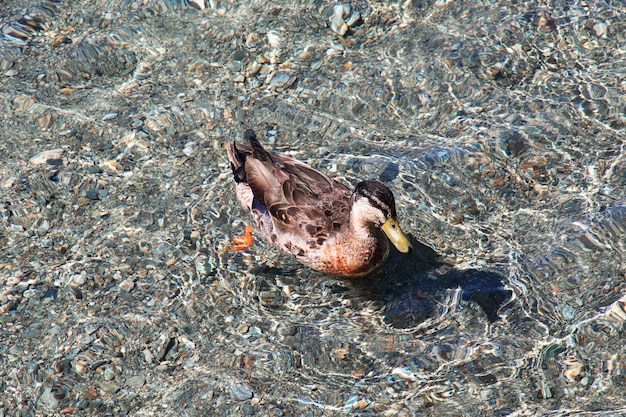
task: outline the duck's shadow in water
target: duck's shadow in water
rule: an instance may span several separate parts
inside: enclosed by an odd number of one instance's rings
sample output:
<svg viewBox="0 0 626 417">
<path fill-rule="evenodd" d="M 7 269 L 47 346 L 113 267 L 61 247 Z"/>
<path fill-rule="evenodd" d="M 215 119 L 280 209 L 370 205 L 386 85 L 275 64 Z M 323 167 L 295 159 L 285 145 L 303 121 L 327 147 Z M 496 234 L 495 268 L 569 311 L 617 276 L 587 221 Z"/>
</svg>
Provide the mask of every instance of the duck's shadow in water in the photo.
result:
<svg viewBox="0 0 626 417">
<path fill-rule="evenodd" d="M 363 301 L 373 302 L 380 307 L 386 323 L 397 328 L 411 328 L 440 313 L 442 302 L 451 289 L 460 289 L 462 301 L 475 303 L 480 307 L 489 321 L 494 323 L 498 318 L 498 312 L 502 305 L 511 298 L 511 291 L 506 289 L 503 284 L 504 278 L 496 272 L 471 269 L 461 270 L 452 267 L 443 262 L 442 256 L 429 247 L 419 242 L 410 233 L 409 236 L 413 249 L 409 254 L 401 254 L 393 248 L 388 259 L 383 267 L 374 273 L 361 278 L 328 281 L 328 277 L 313 271 L 306 278 L 301 275 L 301 266 L 294 261 L 292 268 L 284 264 L 277 268 L 266 265 L 255 268 L 253 274 L 260 277 L 281 276 L 282 281 L 319 279 L 332 287 L 333 291 L 353 300 L 358 304 Z M 262 279 L 257 283 L 259 291 L 271 289 L 270 279 Z M 264 299 L 264 306 L 277 306 L 281 304 L 279 299 L 275 301 Z"/>
<path fill-rule="evenodd" d="M 443 262 L 442 257 L 431 248 L 417 241 L 413 236 L 408 235 L 414 249 L 408 254 L 402 254 L 393 249 L 385 265 L 378 271 L 366 277 L 344 281 L 337 289 L 346 291 L 356 299 L 374 301 L 382 307 L 385 315 L 385 320 L 389 325 L 399 328 L 410 328 L 437 314 L 443 296 L 451 289 L 460 288 L 462 300 L 477 303 L 491 323 L 498 319 L 498 311 L 503 304 L 511 298 L 512 293 L 504 287 L 502 276 L 494 272 L 471 269 L 461 270 L 451 267 Z"/>
</svg>

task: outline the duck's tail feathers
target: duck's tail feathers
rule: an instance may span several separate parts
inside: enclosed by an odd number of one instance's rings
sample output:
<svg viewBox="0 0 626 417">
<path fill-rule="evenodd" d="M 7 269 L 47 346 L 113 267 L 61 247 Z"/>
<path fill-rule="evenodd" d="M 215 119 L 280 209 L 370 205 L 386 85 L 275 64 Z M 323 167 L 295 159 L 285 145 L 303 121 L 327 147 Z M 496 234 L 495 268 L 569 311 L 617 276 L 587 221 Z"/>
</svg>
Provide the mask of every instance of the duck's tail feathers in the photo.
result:
<svg viewBox="0 0 626 417">
<path fill-rule="evenodd" d="M 256 134 L 253 129 L 247 129 L 244 133 L 244 139 L 248 141 L 250 145 L 252 152 L 253 157 L 263 162 L 273 163 L 274 161 L 270 153 L 265 150 L 257 138 Z"/>
<path fill-rule="evenodd" d="M 257 138 L 254 129 L 246 129 L 244 133 L 244 139 L 251 145 L 236 144 L 238 143 L 233 142 L 226 145 L 227 152 L 234 178 L 236 183 L 247 183 L 248 181 L 247 174 L 245 168 L 246 158 L 251 157 L 261 162 L 274 164 L 274 161 L 270 153 L 265 150 Z"/>
<path fill-rule="evenodd" d="M 245 161 L 248 156 L 251 155 L 251 151 L 249 147 L 244 145 L 239 145 L 234 142 L 226 144 L 227 152 L 234 178 L 236 183 L 247 183 L 247 178 L 245 170 Z"/>
</svg>

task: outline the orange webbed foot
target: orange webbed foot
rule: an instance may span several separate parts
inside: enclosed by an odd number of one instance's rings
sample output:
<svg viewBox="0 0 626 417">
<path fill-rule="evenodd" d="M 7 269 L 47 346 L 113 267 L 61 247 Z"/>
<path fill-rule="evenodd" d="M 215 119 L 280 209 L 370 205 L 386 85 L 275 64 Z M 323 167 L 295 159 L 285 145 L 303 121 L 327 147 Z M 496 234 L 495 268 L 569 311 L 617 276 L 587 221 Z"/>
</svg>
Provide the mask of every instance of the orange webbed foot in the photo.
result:
<svg viewBox="0 0 626 417">
<path fill-rule="evenodd" d="M 239 251 L 247 249 L 253 245 L 254 241 L 252 234 L 253 227 L 249 225 L 245 227 L 245 232 L 244 236 L 238 237 L 233 237 L 233 243 L 224 247 L 225 250 L 232 251 Z"/>
</svg>

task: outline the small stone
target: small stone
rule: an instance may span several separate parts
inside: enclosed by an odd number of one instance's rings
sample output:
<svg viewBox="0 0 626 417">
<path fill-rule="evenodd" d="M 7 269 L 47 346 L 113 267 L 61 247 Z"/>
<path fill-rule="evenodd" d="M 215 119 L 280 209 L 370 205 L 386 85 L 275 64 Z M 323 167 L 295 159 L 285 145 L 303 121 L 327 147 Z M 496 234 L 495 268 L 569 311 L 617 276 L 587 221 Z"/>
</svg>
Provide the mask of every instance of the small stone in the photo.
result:
<svg viewBox="0 0 626 417">
<path fill-rule="evenodd" d="M 242 408 L 242 411 L 244 415 L 254 415 L 256 411 L 254 407 L 252 405 L 248 404 L 244 404 Z"/>
<path fill-rule="evenodd" d="M 593 377 L 586 376 L 582 378 L 581 377 L 580 384 L 582 385 L 586 385 L 584 386 L 590 385 L 592 384 L 594 380 Z"/>
<path fill-rule="evenodd" d="M 241 62 L 245 60 L 247 56 L 246 51 L 243 49 L 236 49 L 231 56 L 232 60 Z"/>
<path fill-rule="evenodd" d="M 71 274 L 67 277 L 69 277 L 68 282 L 72 287 L 79 287 L 83 285 L 87 280 L 86 273 L 85 271 L 81 271 L 81 273 L 77 274 Z"/>
<path fill-rule="evenodd" d="M 350 27 L 354 26 L 361 21 L 361 16 L 360 12 L 355 10 L 352 13 L 346 22 L 349 28 Z"/>
<path fill-rule="evenodd" d="M 258 72 L 261 75 L 266 75 L 272 72 L 272 66 L 267 64 L 262 64 Z"/>
<path fill-rule="evenodd" d="M 405 380 L 413 381 L 413 382 L 417 381 L 417 378 L 412 371 L 411 372 L 408 368 L 402 367 L 397 367 L 392 370 L 393 375 Z"/>
<path fill-rule="evenodd" d="M 43 220 L 45 221 L 42 221 L 38 228 L 38 233 L 42 235 L 46 234 L 50 228 L 50 224 L 47 220 Z"/>
<path fill-rule="evenodd" d="M 350 11 L 349 7 L 341 5 L 336 5 L 333 10 L 333 15 L 330 20 L 331 28 L 334 32 L 341 36 L 344 36 L 348 30 L 348 26 L 343 19 Z"/>
<path fill-rule="evenodd" d="M 134 282 L 129 280 L 124 280 L 119 284 L 119 288 L 123 290 L 123 291 L 130 292 L 134 287 Z"/>
<path fill-rule="evenodd" d="M 137 389 L 141 387 L 145 384 L 146 380 L 143 376 L 135 376 L 127 378 L 126 383 L 130 388 Z"/>
<path fill-rule="evenodd" d="M 31 109 L 36 102 L 37 104 L 37 99 L 31 96 L 20 95 L 15 98 L 11 101 L 11 106 L 14 111 L 18 113 L 22 113 L 27 111 Z"/>
<path fill-rule="evenodd" d="M 29 162 L 34 165 L 40 165 L 44 164 L 55 165 L 62 165 L 62 158 L 64 151 L 63 149 L 53 149 L 51 150 L 44 151 L 30 158 Z"/>
<path fill-rule="evenodd" d="M 350 413 L 355 407 L 358 401 L 358 395 L 354 394 L 348 398 L 343 408 L 344 413 Z"/>
<path fill-rule="evenodd" d="M 75 372 L 79 374 L 81 374 L 85 373 L 88 369 L 88 363 L 82 358 L 76 358 L 73 362 Z"/>
<path fill-rule="evenodd" d="M 49 113 L 45 113 L 45 114 L 38 118 L 37 121 L 38 126 L 43 130 L 46 130 L 51 127 L 52 124 L 54 120 L 53 116 Z"/>
<path fill-rule="evenodd" d="M 333 348 L 333 352 L 338 359 L 343 360 L 347 359 L 349 356 L 349 349 L 343 347 L 339 347 L 334 349 Z"/>
<path fill-rule="evenodd" d="M 607 24 L 603 22 L 597 22 L 593 27 L 594 33 L 595 31 L 596 36 L 600 37 L 604 37 L 607 34 L 608 28 Z"/>
<path fill-rule="evenodd" d="M 255 75 L 259 72 L 261 68 L 261 64 L 259 62 L 255 61 L 251 61 L 248 65 L 247 69 L 250 75 Z"/>
<path fill-rule="evenodd" d="M 108 381 L 100 381 L 99 380 L 98 385 L 102 390 L 104 392 L 108 394 L 113 394 L 119 391 L 120 387 L 116 384 L 112 382 Z"/>
<path fill-rule="evenodd" d="M 103 376 L 106 381 L 110 381 L 114 379 L 115 379 L 115 372 L 110 368 L 105 368 L 103 375 Z"/>
<path fill-rule="evenodd" d="M 59 406 L 59 402 L 55 397 L 54 393 L 51 388 L 46 388 L 41 395 L 40 400 L 46 407 L 51 408 L 55 408 Z"/>
<path fill-rule="evenodd" d="M 85 398 L 79 398 L 75 403 L 75 408 L 79 410 L 82 410 L 86 409 L 89 405 L 89 401 Z"/>
<path fill-rule="evenodd" d="M 275 88 L 285 88 L 292 84 L 295 79 L 291 77 L 289 73 L 283 72 L 277 72 L 272 78 L 270 82 L 270 87 Z"/>
<path fill-rule="evenodd" d="M 155 363 L 155 359 L 153 354 L 152 353 L 149 349 L 144 349 L 142 352 L 144 359 L 148 364 Z"/>
<path fill-rule="evenodd" d="M 1 59 L 0 60 L 0 70 L 4 71 L 8 70 L 14 66 L 14 62 L 12 61 Z"/>
<path fill-rule="evenodd" d="M 274 48 L 279 46 L 281 42 L 280 34 L 274 30 L 270 30 L 267 34 L 268 43 L 271 48 Z"/>
<path fill-rule="evenodd" d="M 237 385 L 230 388 L 230 392 L 233 398 L 238 401 L 243 401 L 251 399 L 253 396 L 253 392 L 247 386 L 241 385 Z"/>
<path fill-rule="evenodd" d="M 194 6 L 199 9 L 202 10 L 206 9 L 206 5 L 205 0 L 190 0 L 189 3 L 190 5 Z"/>
<path fill-rule="evenodd" d="M 53 47 L 57 47 L 68 44 L 72 43 L 72 39 L 64 35 L 59 35 L 52 39 L 51 44 Z"/>
</svg>

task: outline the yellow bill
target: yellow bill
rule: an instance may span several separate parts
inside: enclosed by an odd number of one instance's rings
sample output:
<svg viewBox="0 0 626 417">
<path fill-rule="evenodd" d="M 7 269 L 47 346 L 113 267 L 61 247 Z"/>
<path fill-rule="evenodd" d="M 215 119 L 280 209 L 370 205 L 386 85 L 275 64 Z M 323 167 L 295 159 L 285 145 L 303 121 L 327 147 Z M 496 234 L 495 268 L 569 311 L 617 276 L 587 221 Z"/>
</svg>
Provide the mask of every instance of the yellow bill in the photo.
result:
<svg viewBox="0 0 626 417">
<path fill-rule="evenodd" d="M 406 235 L 402 231 L 396 219 L 390 218 L 380 227 L 389 239 L 400 252 L 404 253 L 408 253 L 412 247 L 410 242 Z"/>
</svg>

